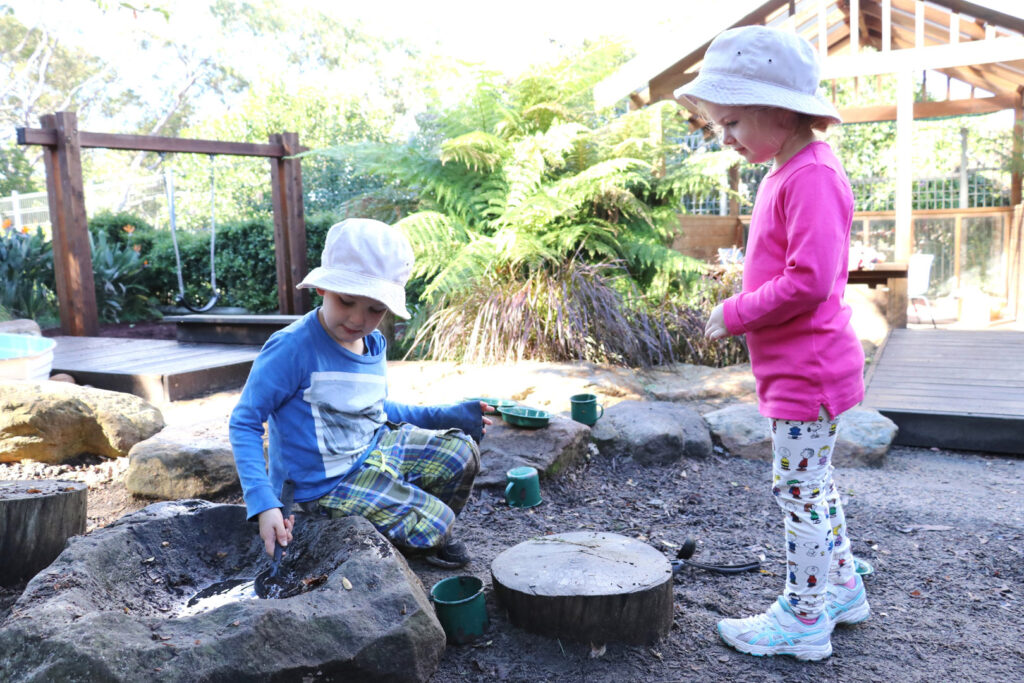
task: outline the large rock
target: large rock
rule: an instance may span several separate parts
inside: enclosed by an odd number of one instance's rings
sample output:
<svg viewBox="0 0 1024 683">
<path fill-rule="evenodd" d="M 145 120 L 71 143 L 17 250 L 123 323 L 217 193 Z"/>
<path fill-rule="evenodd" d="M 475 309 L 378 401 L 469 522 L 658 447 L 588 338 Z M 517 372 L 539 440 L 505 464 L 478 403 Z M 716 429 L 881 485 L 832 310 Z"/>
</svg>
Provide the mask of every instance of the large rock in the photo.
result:
<svg viewBox="0 0 1024 683">
<path fill-rule="evenodd" d="M 840 417 L 837 440 L 832 459 L 834 466 L 881 466 L 897 432 L 896 424 L 873 409 L 855 408 L 844 412 Z M 771 462 L 772 452 L 768 420 L 759 413 L 756 405 L 737 404 L 704 415 L 714 439 L 733 455 Z"/>
<path fill-rule="evenodd" d="M 88 536 L 76 537 L 50 567 L 31 581 L 0 628 L 0 668 L 4 680 L 63 681 L 295 681 L 302 680 L 425 681 L 434 673 L 445 647 L 445 636 L 421 583 L 399 553 L 361 516 L 335 520 L 297 515 L 294 540 L 280 570 L 288 585 L 306 592 L 283 599 L 256 599 L 251 580 L 268 562 L 253 525 L 246 524 L 244 507 L 192 500 L 152 505 Z M 190 607 L 189 600 L 213 584 L 215 594 Z"/>
<path fill-rule="evenodd" d="M 681 364 L 653 368 L 644 372 L 645 389 L 655 400 L 679 402 L 688 401 L 704 401 L 712 399 L 728 399 L 745 400 L 755 396 L 756 385 L 749 363 L 719 368 L 699 365 Z"/>
<path fill-rule="evenodd" d="M 480 444 L 481 458 L 481 469 L 475 481 L 477 486 L 506 486 L 506 471 L 519 466 L 533 466 L 545 477 L 555 476 L 585 455 L 590 439 L 591 429 L 587 426 L 554 414 L 547 427 L 539 429 L 527 429 L 509 426 L 499 419 L 494 419 L 494 424 L 488 427 L 486 435 Z"/>
<path fill-rule="evenodd" d="M 0 462 L 14 462 L 24 459 L 56 464 L 84 453 L 114 458 L 127 455 L 132 446 L 161 430 L 165 424 L 162 415 L 156 407 L 134 395 L 57 382 L 44 381 L 40 382 L 0 382 Z"/>
<path fill-rule="evenodd" d="M 125 486 L 132 494 L 145 498 L 168 500 L 188 498 L 207 498 L 236 489 L 240 486 L 231 446 L 226 434 L 220 437 L 204 436 L 190 438 L 180 430 L 165 429 L 154 436 L 134 445 L 129 453 L 130 462 L 125 478 Z"/>
<path fill-rule="evenodd" d="M 602 455 L 613 457 L 630 457 L 642 464 L 661 464 L 673 462 L 683 458 L 706 458 L 712 453 L 712 442 L 708 427 L 698 412 L 688 407 L 670 402 L 624 401 L 608 409 L 601 420 L 593 427 L 592 436 Z"/>
<path fill-rule="evenodd" d="M 41 328 L 34 320 L 28 319 L 16 319 L 7 321 L 0 321 L 0 333 L 9 334 L 24 334 L 34 336 L 41 336 Z"/>
</svg>

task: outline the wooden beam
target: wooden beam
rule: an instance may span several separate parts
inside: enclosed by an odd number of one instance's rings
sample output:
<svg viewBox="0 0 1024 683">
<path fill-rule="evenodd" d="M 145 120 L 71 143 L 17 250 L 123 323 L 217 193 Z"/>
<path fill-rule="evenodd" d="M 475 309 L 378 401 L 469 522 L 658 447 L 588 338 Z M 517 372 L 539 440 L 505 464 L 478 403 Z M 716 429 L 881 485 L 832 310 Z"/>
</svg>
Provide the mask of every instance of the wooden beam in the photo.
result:
<svg viewBox="0 0 1024 683">
<path fill-rule="evenodd" d="M 1017 92 L 1003 92 L 993 97 L 939 101 L 921 101 L 913 103 L 913 119 L 922 119 L 990 113 L 1014 108 L 1018 97 Z M 877 106 L 851 107 L 841 109 L 840 114 L 844 123 L 856 123 L 886 121 L 895 121 L 897 116 L 897 105 L 875 105 Z"/>
<path fill-rule="evenodd" d="M 822 65 L 821 79 L 839 78 L 929 69 L 933 70 L 1010 61 L 1024 60 L 1024 37 L 1006 37 L 985 41 L 979 41 L 949 45 L 938 45 L 896 50 L 885 53 L 867 53 L 829 57 Z"/>
<path fill-rule="evenodd" d="M 71 111 L 41 117 L 42 125 L 54 132 L 54 144 L 46 147 L 43 154 L 47 180 L 47 189 L 51 221 L 55 279 L 62 333 L 67 336 L 96 336 L 98 332 L 98 318 L 89 234 L 84 200 L 79 139 L 76 114 Z"/>
<path fill-rule="evenodd" d="M 1024 34 L 1024 19 L 1003 13 L 984 6 L 962 0 L 943 0 L 943 4 L 947 6 L 951 11 L 967 14 L 990 24 L 994 24 Z"/>
<path fill-rule="evenodd" d="M 702 60 L 705 53 L 711 42 L 709 40 L 678 61 L 649 80 L 650 103 L 666 99 L 672 99 L 674 91 L 691 80 L 695 74 L 686 79 L 684 74 L 693 66 Z M 788 5 L 789 0 L 769 0 L 728 27 L 732 28 L 740 26 L 763 24 L 766 17 L 780 8 Z"/>
<path fill-rule="evenodd" d="M 859 0 L 848 0 L 849 12 L 850 40 L 850 53 L 856 56 L 860 51 L 860 4 Z"/>
<path fill-rule="evenodd" d="M 267 157 L 281 157 L 286 155 L 284 148 L 280 145 L 162 137 L 156 136 L 83 132 L 78 133 L 80 148 L 98 148 L 139 151 Z M 52 147 L 57 145 L 58 137 L 56 132 L 52 129 L 17 128 L 17 140 L 19 145 L 39 145 Z"/>
<path fill-rule="evenodd" d="M 883 0 L 882 5 L 882 52 L 887 52 L 891 50 L 892 40 L 892 33 L 891 29 L 892 23 L 892 15 L 891 0 Z"/>
<path fill-rule="evenodd" d="M 300 160 L 294 157 L 301 149 L 296 132 L 270 135 L 271 144 L 282 146 L 286 154 L 271 161 L 272 200 L 274 217 L 274 235 L 279 307 L 279 313 L 289 315 L 298 315 L 310 310 L 310 290 L 296 288 L 307 272 L 306 251 L 307 247 L 303 205 L 303 193 Z"/>
</svg>

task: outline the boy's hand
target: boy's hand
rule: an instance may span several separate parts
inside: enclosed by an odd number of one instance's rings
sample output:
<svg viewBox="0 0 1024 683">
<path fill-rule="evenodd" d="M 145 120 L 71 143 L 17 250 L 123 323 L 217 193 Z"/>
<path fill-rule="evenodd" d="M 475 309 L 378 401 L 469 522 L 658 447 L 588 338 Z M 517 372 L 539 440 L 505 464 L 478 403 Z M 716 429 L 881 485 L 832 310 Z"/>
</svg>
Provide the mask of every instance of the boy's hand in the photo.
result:
<svg viewBox="0 0 1024 683">
<path fill-rule="evenodd" d="M 267 554 L 273 557 L 275 548 L 275 541 L 279 543 L 285 548 L 292 539 L 292 529 L 294 525 L 294 515 L 290 516 L 287 520 L 283 519 L 281 508 L 269 508 L 259 514 L 259 534 L 264 543 Z"/>
<path fill-rule="evenodd" d="M 485 416 L 484 414 L 490 411 L 493 411 L 494 408 L 485 402 L 481 401 L 480 404 L 482 416 L 483 414 L 482 420 L 482 434 L 486 434 L 486 426 L 494 423 L 490 418 Z"/>
<path fill-rule="evenodd" d="M 724 317 L 724 305 L 720 303 L 713 308 L 706 323 L 704 334 L 706 338 L 710 340 L 717 340 L 722 339 L 728 336 L 728 331 L 725 324 Z"/>
</svg>

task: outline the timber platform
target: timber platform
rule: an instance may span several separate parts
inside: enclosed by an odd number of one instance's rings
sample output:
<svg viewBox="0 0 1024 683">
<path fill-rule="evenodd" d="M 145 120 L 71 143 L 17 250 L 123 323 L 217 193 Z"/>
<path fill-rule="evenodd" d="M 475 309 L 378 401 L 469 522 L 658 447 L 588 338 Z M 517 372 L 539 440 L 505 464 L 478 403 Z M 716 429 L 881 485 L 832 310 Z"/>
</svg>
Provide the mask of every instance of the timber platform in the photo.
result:
<svg viewBox="0 0 1024 683">
<path fill-rule="evenodd" d="M 183 400 L 242 386 L 247 378 L 253 361 L 261 349 L 259 345 L 198 343 L 185 343 L 172 340 L 137 339 L 101 337 L 56 336 L 52 373 L 67 373 L 79 384 L 137 395 L 153 403 Z"/>
<path fill-rule="evenodd" d="M 893 420 L 899 428 L 895 444 L 1014 454 L 1024 454 L 1024 332 L 1007 330 L 894 329 L 877 353 L 866 377 L 866 393 L 863 406 L 877 410 Z"/>
</svg>

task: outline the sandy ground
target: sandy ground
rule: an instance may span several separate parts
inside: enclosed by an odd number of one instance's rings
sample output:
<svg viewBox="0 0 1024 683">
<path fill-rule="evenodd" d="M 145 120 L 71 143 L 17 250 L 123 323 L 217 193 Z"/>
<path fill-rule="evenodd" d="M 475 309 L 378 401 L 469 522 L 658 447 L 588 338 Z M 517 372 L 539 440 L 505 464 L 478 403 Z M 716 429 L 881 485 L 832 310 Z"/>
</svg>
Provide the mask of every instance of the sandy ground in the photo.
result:
<svg viewBox="0 0 1024 683">
<path fill-rule="evenodd" d="M 732 651 L 717 640 L 716 620 L 763 611 L 783 588 L 782 520 L 769 492 L 767 464 L 718 453 L 710 459 L 650 467 L 597 455 L 542 485 L 543 504 L 529 511 L 509 508 L 496 490 L 477 490 L 456 525 L 475 558 L 463 572 L 483 579 L 491 626 L 485 639 L 473 646 L 449 647 L 432 681 L 689 681 L 735 680 L 782 681 L 1007 681 L 1024 679 L 1024 626 L 1020 619 L 1024 565 L 1024 461 L 1015 457 L 894 447 L 882 469 L 838 469 L 835 476 L 844 493 L 855 555 L 871 562 L 877 571 L 866 580 L 873 617 L 861 626 L 839 628 L 833 635 L 834 655 L 822 664 L 799 663 L 789 658 L 755 658 Z M 537 535 L 576 530 L 610 531 L 643 540 L 671 558 L 687 536 L 698 541 L 697 560 L 728 563 L 763 559 L 763 572 L 725 576 L 687 567 L 675 579 L 675 620 L 667 638 L 648 646 L 579 643 L 530 634 L 510 624 L 491 589 L 490 563 L 503 550 Z M 80 462 L 53 468 L 25 463 L 0 466 L 0 478 L 70 478 L 89 482 L 89 527 L 96 528 L 151 502 L 129 496 L 122 483 L 126 462 L 84 458 Z M 202 431 L 223 429 L 238 392 L 229 392 L 162 406 L 167 423 Z M 409 562 L 426 587 L 450 575 L 414 558 Z M 0 619 L 21 590 L 0 591 Z M 237 493 L 217 502 L 240 502 Z"/>
</svg>

